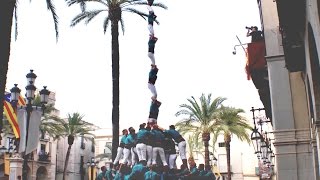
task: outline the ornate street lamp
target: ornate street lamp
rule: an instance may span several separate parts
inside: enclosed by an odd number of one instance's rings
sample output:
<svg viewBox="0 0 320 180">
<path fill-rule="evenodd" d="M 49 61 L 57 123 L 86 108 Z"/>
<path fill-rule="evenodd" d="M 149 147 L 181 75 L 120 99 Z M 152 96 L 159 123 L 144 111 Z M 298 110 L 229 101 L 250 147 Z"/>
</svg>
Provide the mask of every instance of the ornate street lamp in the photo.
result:
<svg viewBox="0 0 320 180">
<path fill-rule="evenodd" d="M 273 152 L 271 148 L 271 139 L 267 137 L 267 132 L 264 132 L 262 127 L 264 123 L 272 122 L 270 120 L 266 119 L 264 118 L 266 117 L 256 117 L 255 115 L 255 111 L 260 111 L 265 109 L 263 108 L 254 109 L 254 107 L 251 107 L 253 108 L 249 111 L 252 111 L 253 118 L 254 124 L 254 128 L 252 129 L 251 138 L 252 141 L 254 145 L 255 153 L 256 154 L 258 159 L 263 161 L 264 164 L 269 164 L 271 163 L 271 159 L 270 157 Z M 255 120 L 258 119 L 258 121 Z"/>
<path fill-rule="evenodd" d="M 27 147 L 28 138 L 28 134 L 30 121 L 30 117 L 33 110 L 32 104 L 35 97 L 36 86 L 34 84 L 37 77 L 33 72 L 33 70 L 29 70 L 31 71 L 26 75 L 27 81 L 27 86 L 25 87 L 26 91 L 26 97 L 27 101 L 26 106 L 27 117 L 26 124 L 26 132 L 25 143 L 25 147 Z M 41 107 L 44 112 L 45 105 L 48 101 L 48 96 L 51 92 L 46 89 L 46 86 L 44 86 L 44 89 L 40 91 L 40 97 L 42 106 Z M 28 178 L 27 172 L 28 170 L 28 155 L 24 151 L 23 156 L 23 163 L 22 178 L 23 180 L 27 180 Z M 19 98 L 20 93 L 19 89 L 15 83 L 15 88 L 12 88 L 13 92 L 14 95 L 11 94 L 12 98 L 13 96 Z"/>
<path fill-rule="evenodd" d="M 10 91 L 11 93 L 11 102 L 15 103 L 16 104 L 17 103 L 20 96 L 20 94 L 21 90 L 16 86 L 19 84 L 14 84 L 14 85 L 13 89 L 12 87 Z"/>
</svg>

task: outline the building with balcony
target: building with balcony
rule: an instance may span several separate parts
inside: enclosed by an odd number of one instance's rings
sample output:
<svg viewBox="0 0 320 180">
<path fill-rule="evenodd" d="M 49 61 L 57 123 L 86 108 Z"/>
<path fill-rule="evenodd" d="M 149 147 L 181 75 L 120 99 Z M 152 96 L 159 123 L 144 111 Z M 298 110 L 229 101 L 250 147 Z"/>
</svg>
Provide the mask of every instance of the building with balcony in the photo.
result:
<svg viewBox="0 0 320 180">
<path fill-rule="evenodd" d="M 260 10 L 261 28 L 263 30 L 265 47 L 265 57 L 268 76 L 268 87 L 270 91 L 270 96 L 260 94 L 260 99 L 266 99 L 270 101 L 271 116 L 273 128 L 272 132 L 274 136 L 273 144 L 275 148 L 276 166 L 275 167 L 276 178 L 282 180 L 297 180 L 301 179 L 308 180 L 319 179 L 319 156 L 320 138 L 319 134 L 320 98 L 320 67 L 319 62 L 320 40 L 319 41 L 320 33 L 319 12 L 320 2 L 315 0 L 308 0 L 304 1 L 294 0 L 287 0 L 265 1 L 258 0 L 257 4 Z M 256 52 L 248 52 L 249 55 Z"/>
<path fill-rule="evenodd" d="M 30 153 L 28 161 L 28 179 L 33 180 L 37 179 L 38 180 L 43 180 L 45 179 L 54 180 L 56 174 L 55 170 L 56 166 L 56 141 L 46 133 L 40 132 L 38 139 L 39 139 L 37 149 Z M 16 140 L 14 135 L 9 133 L 10 134 L 2 134 L 3 140 L 2 138 L 1 144 L 3 145 L 0 149 L 2 149 L 2 153 L 1 157 L 2 157 L 3 174 L 2 179 L 12 179 L 17 180 L 18 176 L 22 176 L 23 159 L 18 152 Z M 55 102 L 55 93 L 51 92 L 49 96 L 49 103 L 54 104 Z M 58 110 L 54 112 L 56 115 L 60 115 Z"/>
</svg>

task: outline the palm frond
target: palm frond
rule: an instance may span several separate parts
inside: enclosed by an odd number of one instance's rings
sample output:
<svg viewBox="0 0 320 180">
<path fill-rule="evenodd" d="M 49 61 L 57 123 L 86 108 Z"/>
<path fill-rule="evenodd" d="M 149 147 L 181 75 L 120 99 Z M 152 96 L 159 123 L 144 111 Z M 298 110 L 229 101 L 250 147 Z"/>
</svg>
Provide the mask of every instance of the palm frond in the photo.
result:
<svg viewBox="0 0 320 180">
<path fill-rule="evenodd" d="M 146 20 L 146 17 L 148 17 L 148 14 L 145 13 L 133 8 L 124 8 L 123 11 L 131 12 L 132 13 L 137 14 L 142 17 L 142 18 Z"/>
<path fill-rule="evenodd" d="M 47 8 L 50 12 L 51 11 L 54 23 L 56 34 L 56 41 L 58 41 L 59 34 L 58 27 L 58 17 L 56 13 L 55 6 L 53 5 L 51 0 L 46 0 L 47 4 Z"/>
<path fill-rule="evenodd" d="M 14 13 L 15 25 L 15 40 L 17 40 L 18 36 L 18 22 L 17 9 L 17 5 L 18 1 L 15 1 L 14 9 Z"/>
<path fill-rule="evenodd" d="M 167 10 L 168 8 L 165 4 L 161 3 L 153 3 L 153 5 L 151 6 L 158 7 L 159 7 Z"/>
<path fill-rule="evenodd" d="M 84 13 L 81 13 L 74 17 L 71 21 L 71 22 L 70 26 L 73 27 L 79 23 L 87 17 L 87 12 L 82 12 Z"/>
<path fill-rule="evenodd" d="M 88 12 L 87 10 L 87 17 L 85 18 L 87 18 L 85 22 L 86 25 L 95 17 L 100 13 L 106 10 L 96 10 L 94 11 L 90 11 Z"/>
<path fill-rule="evenodd" d="M 104 21 L 103 26 L 104 33 L 106 33 L 108 25 L 109 25 L 110 20 L 109 16 L 107 16 Z"/>
<path fill-rule="evenodd" d="M 122 17 L 120 20 L 121 28 L 124 36 L 125 27 L 124 24 L 124 21 Z"/>
</svg>

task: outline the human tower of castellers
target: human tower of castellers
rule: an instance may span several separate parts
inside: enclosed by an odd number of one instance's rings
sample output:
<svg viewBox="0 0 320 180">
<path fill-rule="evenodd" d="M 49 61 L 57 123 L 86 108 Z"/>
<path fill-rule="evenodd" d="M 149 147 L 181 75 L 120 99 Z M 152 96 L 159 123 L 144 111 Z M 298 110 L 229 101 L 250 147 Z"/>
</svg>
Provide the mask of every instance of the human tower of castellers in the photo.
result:
<svg viewBox="0 0 320 180">
<path fill-rule="evenodd" d="M 151 61 L 151 69 L 149 73 L 148 87 L 152 93 L 149 115 L 147 125 L 146 123 L 140 124 L 138 133 L 131 127 L 122 131 L 123 135 L 120 142 L 114 162 L 110 165 L 110 169 L 106 170 L 105 166 L 101 167 L 102 172 L 98 175 L 97 179 L 116 180 L 154 180 L 158 179 L 165 180 L 194 179 L 215 179 L 215 177 L 210 166 L 206 167 L 201 163 L 198 168 L 192 158 L 187 161 L 186 154 L 186 141 L 175 128 L 174 125 L 169 126 L 169 129 L 160 128 L 157 124 L 157 119 L 161 102 L 157 100 L 157 93 L 155 85 L 157 77 L 158 69 L 156 65 L 154 53 L 155 45 L 158 39 L 154 33 L 153 23 L 156 22 L 156 16 L 151 6 L 153 5 L 153 0 L 147 0 L 149 13 L 148 18 L 149 39 L 148 44 L 148 56 Z M 176 146 L 177 144 L 182 162 L 180 169 L 177 169 L 176 162 L 177 157 Z"/>
</svg>

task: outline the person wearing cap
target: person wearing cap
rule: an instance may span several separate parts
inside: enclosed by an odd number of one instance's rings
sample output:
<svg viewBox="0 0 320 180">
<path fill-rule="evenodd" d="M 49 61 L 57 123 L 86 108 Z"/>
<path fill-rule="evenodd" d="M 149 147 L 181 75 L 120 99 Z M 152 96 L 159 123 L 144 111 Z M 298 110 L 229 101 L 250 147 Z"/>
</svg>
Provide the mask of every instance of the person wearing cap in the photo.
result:
<svg viewBox="0 0 320 180">
<path fill-rule="evenodd" d="M 148 139 L 147 139 L 150 133 L 150 131 L 146 130 L 145 126 L 147 125 L 144 123 L 139 125 L 141 126 L 140 127 L 136 137 L 137 144 L 136 145 L 136 149 L 139 161 L 140 162 L 141 162 L 145 165 L 146 165 L 147 155 L 147 146 L 146 144 Z"/>
<path fill-rule="evenodd" d="M 185 164 L 187 168 L 187 164 L 186 149 L 186 142 L 185 140 L 177 130 L 176 130 L 174 125 L 170 125 L 169 128 L 169 130 L 164 130 L 164 132 L 169 134 L 174 141 L 178 144 L 178 148 L 180 153 L 180 156 L 182 160 L 183 164 Z"/>
<path fill-rule="evenodd" d="M 164 134 L 163 133 L 158 127 L 159 126 L 155 124 L 154 126 L 153 124 L 153 129 L 151 130 L 151 134 L 153 134 L 154 139 L 153 154 L 152 159 L 152 163 L 153 165 L 157 164 L 156 160 L 157 160 L 158 153 L 161 159 L 163 167 L 168 165 L 165 158 L 165 154 L 164 152 L 163 145 L 165 138 Z"/>
<path fill-rule="evenodd" d="M 148 86 L 149 90 L 151 91 L 152 95 L 151 99 L 154 100 L 158 99 L 157 98 L 157 93 L 155 85 L 157 78 L 157 74 L 159 69 L 158 69 L 156 65 L 151 65 L 151 70 L 149 71 Z"/>
<path fill-rule="evenodd" d="M 125 140 L 128 134 L 128 133 L 127 129 L 123 129 L 122 132 L 123 135 L 120 141 L 119 147 L 117 149 L 117 154 L 115 159 L 113 163 L 113 164 L 117 165 L 119 162 L 121 158 L 122 156 L 123 158 L 123 151 L 125 144 Z"/>
</svg>

